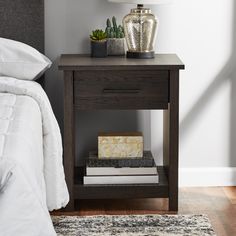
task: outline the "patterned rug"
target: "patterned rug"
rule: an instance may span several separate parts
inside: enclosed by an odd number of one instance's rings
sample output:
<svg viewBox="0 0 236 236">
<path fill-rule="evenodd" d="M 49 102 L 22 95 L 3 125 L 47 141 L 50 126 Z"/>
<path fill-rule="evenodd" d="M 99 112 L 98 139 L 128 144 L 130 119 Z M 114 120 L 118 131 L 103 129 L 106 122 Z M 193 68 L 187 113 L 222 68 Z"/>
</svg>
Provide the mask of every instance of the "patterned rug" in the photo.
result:
<svg viewBox="0 0 236 236">
<path fill-rule="evenodd" d="M 216 235 L 206 215 L 128 215 L 126 216 L 89 216 L 85 217 L 73 216 L 54 216 L 52 217 L 55 229 L 58 235 L 59 236 L 211 236 Z"/>
</svg>

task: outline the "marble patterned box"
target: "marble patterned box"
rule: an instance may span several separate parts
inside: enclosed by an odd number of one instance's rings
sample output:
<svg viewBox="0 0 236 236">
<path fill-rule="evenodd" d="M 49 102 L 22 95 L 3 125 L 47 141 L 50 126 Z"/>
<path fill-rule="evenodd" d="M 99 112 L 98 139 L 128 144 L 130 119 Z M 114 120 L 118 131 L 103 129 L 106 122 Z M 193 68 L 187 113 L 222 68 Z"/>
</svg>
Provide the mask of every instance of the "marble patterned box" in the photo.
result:
<svg viewBox="0 0 236 236">
<path fill-rule="evenodd" d="M 123 133 L 99 133 L 98 138 L 98 158 L 103 159 L 133 158 L 142 158 L 143 156 L 143 136 L 141 132 L 131 132 L 125 133 L 121 132 Z"/>
</svg>

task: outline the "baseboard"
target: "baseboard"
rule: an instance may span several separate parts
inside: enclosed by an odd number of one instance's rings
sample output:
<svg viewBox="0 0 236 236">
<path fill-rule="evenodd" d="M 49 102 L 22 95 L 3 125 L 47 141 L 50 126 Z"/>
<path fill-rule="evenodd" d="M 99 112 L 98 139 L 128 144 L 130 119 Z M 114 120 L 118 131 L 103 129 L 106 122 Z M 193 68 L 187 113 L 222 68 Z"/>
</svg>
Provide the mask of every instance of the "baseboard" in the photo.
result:
<svg viewBox="0 0 236 236">
<path fill-rule="evenodd" d="M 236 186 L 236 167 L 217 167 L 215 168 L 180 168 L 179 185 L 182 187 L 206 186 Z"/>
</svg>

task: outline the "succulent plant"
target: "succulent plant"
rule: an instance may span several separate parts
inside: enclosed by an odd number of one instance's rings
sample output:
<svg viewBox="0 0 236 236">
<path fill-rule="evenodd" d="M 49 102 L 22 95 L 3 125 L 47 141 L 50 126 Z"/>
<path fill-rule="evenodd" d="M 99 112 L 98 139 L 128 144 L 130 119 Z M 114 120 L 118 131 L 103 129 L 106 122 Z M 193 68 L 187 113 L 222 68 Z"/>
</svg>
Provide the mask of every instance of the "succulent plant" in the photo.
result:
<svg viewBox="0 0 236 236">
<path fill-rule="evenodd" d="M 124 38 L 124 30 L 122 26 L 121 25 L 117 26 L 117 22 L 115 17 L 113 15 L 112 20 L 112 25 L 110 20 L 108 17 L 107 22 L 106 33 L 108 38 Z"/>
<path fill-rule="evenodd" d="M 91 32 L 93 33 L 90 35 L 90 39 L 94 41 L 102 41 L 106 39 L 107 37 L 106 31 L 105 33 L 104 31 L 100 29 L 97 29 Z"/>
</svg>

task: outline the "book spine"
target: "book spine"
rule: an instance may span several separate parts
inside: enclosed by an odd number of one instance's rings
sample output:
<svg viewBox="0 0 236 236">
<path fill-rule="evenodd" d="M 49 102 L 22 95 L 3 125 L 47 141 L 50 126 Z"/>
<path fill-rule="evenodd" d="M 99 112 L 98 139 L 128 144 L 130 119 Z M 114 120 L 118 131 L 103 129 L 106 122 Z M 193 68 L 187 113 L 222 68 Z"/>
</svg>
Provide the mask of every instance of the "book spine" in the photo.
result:
<svg viewBox="0 0 236 236">
<path fill-rule="evenodd" d="M 121 168 L 103 167 L 87 167 L 86 170 L 86 174 L 89 176 L 103 176 L 110 175 L 108 176 L 117 175 L 156 175 L 157 173 L 157 168 L 155 167 L 147 167 L 133 168 L 125 167 Z"/>
<path fill-rule="evenodd" d="M 110 184 L 156 184 L 159 182 L 159 178 L 158 175 L 154 175 L 150 176 L 84 176 L 84 185 L 105 184 L 109 185 Z"/>
</svg>

